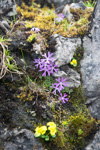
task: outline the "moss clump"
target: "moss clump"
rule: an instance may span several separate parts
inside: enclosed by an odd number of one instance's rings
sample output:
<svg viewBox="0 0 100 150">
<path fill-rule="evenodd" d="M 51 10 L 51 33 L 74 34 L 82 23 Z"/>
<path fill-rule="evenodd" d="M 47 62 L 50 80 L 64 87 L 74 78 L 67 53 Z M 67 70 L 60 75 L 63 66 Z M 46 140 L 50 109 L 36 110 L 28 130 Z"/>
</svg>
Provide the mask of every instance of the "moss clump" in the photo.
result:
<svg viewBox="0 0 100 150">
<path fill-rule="evenodd" d="M 85 104 L 86 98 L 84 96 L 83 90 L 81 84 L 78 88 L 74 88 L 72 93 L 70 95 L 70 103 L 71 101 L 73 108 L 74 106 L 75 112 L 74 113 L 79 114 L 77 113 L 84 112 L 87 116 L 89 114 L 88 110 Z M 73 113 L 71 114 L 73 115 Z"/>
<path fill-rule="evenodd" d="M 70 12 L 73 14 L 74 18 L 71 22 L 69 22 L 65 19 L 60 22 L 56 22 L 55 19 L 58 16 L 55 13 L 55 8 L 53 8 L 51 9 L 45 6 L 44 8 L 35 7 L 35 4 L 34 7 L 32 6 L 29 7 L 27 6 L 23 3 L 21 7 L 17 6 L 17 8 L 18 14 L 22 16 L 22 19 L 28 19 L 26 20 L 30 21 L 31 27 L 34 26 L 39 28 L 42 32 L 46 31 L 50 31 L 50 34 L 55 34 L 55 33 L 59 34 L 63 36 L 71 37 L 73 36 L 84 35 L 88 28 L 88 22 L 90 18 L 91 14 L 93 10 L 93 8 L 88 8 L 84 10 L 80 9 L 76 9 L 70 8 Z M 29 22 L 28 23 L 29 25 Z"/>
<path fill-rule="evenodd" d="M 69 143 L 67 143 L 67 140 L 64 135 L 62 131 L 58 130 L 57 135 L 56 133 L 56 138 L 50 138 L 50 141 L 47 143 L 43 143 L 46 145 L 44 146 L 48 148 L 48 150 L 69 150 L 68 147 L 69 147 Z M 66 143 L 66 144 L 65 145 L 65 143 Z"/>
<path fill-rule="evenodd" d="M 91 15 L 92 11 L 93 13 L 93 8 L 87 8 L 84 10 L 80 9 L 82 8 L 76 9 L 75 9 L 71 7 L 70 10 L 70 11 L 73 15 L 74 16 L 74 20 L 77 21 L 81 18 L 83 18 L 90 19 Z"/>
<path fill-rule="evenodd" d="M 71 150 L 83 148 L 85 146 L 86 142 L 86 138 L 90 138 L 89 136 L 93 135 L 93 134 L 96 130 L 96 123 L 94 119 L 90 117 L 89 113 L 88 115 L 83 114 L 85 113 L 80 113 L 74 116 L 70 116 L 67 121 L 67 126 L 65 128 L 65 135 L 68 140 L 72 145 L 71 146 Z"/>
</svg>

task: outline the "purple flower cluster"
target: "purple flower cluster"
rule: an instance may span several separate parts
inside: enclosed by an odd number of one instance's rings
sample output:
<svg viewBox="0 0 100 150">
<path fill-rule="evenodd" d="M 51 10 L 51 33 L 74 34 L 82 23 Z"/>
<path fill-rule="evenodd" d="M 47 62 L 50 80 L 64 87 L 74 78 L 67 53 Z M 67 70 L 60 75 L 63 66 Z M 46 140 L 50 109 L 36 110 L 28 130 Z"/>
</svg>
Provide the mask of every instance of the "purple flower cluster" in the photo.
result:
<svg viewBox="0 0 100 150">
<path fill-rule="evenodd" d="M 57 90 L 59 92 L 61 97 L 58 98 L 63 101 L 64 104 L 66 100 L 67 102 L 69 98 L 66 98 L 67 94 L 66 96 L 65 92 L 63 97 L 61 91 L 65 88 L 63 87 L 67 87 L 67 84 L 66 79 L 62 78 L 64 77 L 60 78 L 60 77 L 57 79 L 55 80 L 59 82 L 52 84 L 52 86 L 50 87 L 54 88 L 54 89 L 53 93 L 56 94 Z"/>
<path fill-rule="evenodd" d="M 40 32 L 40 29 L 35 27 L 34 26 L 31 30 L 35 32 Z"/>
<path fill-rule="evenodd" d="M 64 20 L 64 15 L 61 13 L 57 15 L 58 17 L 54 19 L 58 22 L 62 22 L 60 21 Z"/>
<path fill-rule="evenodd" d="M 52 57 L 53 55 L 53 53 L 48 52 L 48 56 L 46 53 L 43 55 L 41 55 L 45 58 L 44 59 L 40 59 L 39 57 L 39 59 L 35 59 L 34 62 L 36 65 L 35 66 L 37 69 L 38 67 L 40 72 L 43 71 L 45 72 L 41 75 L 43 76 L 46 76 L 48 74 L 49 77 L 51 73 L 52 75 L 55 71 L 57 73 L 59 69 L 56 67 L 58 67 L 54 62 L 54 57 Z"/>
<path fill-rule="evenodd" d="M 48 77 L 49 76 L 55 72 L 57 73 L 59 69 L 58 70 L 58 66 L 55 64 L 54 60 L 53 53 L 48 52 L 48 54 L 44 53 L 46 54 L 42 55 L 44 58 L 42 59 L 38 58 L 40 59 L 36 59 L 34 60 L 35 66 L 35 67 L 39 69 L 40 73 L 42 71 L 44 71 L 42 75 L 42 76 L 46 76 L 48 73 Z M 67 98 L 67 94 L 63 93 L 65 94 L 63 96 L 61 92 L 64 88 L 64 87 L 68 87 L 67 86 L 66 78 L 65 80 L 62 76 L 60 79 L 60 77 L 57 79 L 55 79 L 57 82 L 51 85 L 53 86 L 50 86 L 54 89 L 53 93 L 56 94 L 56 92 L 59 92 L 60 96 L 59 99 L 62 100 L 62 103 L 66 103 L 66 100 L 67 102 L 69 98 Z"/>
</svg>

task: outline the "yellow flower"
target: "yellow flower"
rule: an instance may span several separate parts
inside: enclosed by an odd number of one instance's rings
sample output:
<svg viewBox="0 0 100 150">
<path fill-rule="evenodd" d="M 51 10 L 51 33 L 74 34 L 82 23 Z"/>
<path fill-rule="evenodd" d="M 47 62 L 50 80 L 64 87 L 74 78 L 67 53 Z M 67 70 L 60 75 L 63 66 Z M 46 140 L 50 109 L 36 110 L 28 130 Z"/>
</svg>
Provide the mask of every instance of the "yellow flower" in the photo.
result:
<svg viewBox="0 0 100 150">
<path fill-rule="evenodd" d="M 41 135 L 41 127 L 38 127 L 34 130 L 37 131 L 35 133 L 36 138 L 37 137 Z"/>
<path fill-rule="evenodd" d="M 51 137 L 52 136 L 54 136 L 57 131 L 56 126 L 57 125 L 53 122 L 48 122 L 47 125 L 49 126 L 48 129 L 49 130 L 50 130 Z"/>
<path fill-rule="evenodd" d="M 45 134 L 47 130 L 47 127 L 45 126 L 41 126 L 43 127 L 38 127 L 35 129 L 36 133 L 35 131 L 35 136 L 38 137 L 41 135 Z"/>
<path fill-rule="evenodd" d="M 54 136 L 57 131 L 55 127 L 53 126 L 52 126 L 48 128 L 50 131 L 51 136 Z"/>
<path fill-rule="evenodd" d="M 46 126 L 42 126 L 41 129 L 41 133 L 42 135 L 46 133 L 47 129 L 47 127 Z"/>
<path fill-rule="evenodd" d="M 71 65 L 76 66 L 77 66 L 77 61 L 78 60 L 74 59 L 70 62 Z"/>
<path fill-rule="evenodd" d="M 52 126 L 56 128 L 56 124 L 53 122 L 49 122 L 48 121 L 47 126 L 51 126 L 50 127 Z"/>
<path fill-rule="evenodd" d="M 67 125 L 67 121 L 63 121 L 62 123 L 63 125 Z"/>
</svg>

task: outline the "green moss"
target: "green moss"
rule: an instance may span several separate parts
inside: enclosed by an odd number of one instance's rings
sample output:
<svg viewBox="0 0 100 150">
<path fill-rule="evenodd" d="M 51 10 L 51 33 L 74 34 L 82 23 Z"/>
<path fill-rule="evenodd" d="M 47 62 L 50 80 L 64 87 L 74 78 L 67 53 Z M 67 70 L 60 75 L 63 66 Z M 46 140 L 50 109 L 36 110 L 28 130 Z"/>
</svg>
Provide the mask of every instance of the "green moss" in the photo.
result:
<svg viewBox="0 0 100 150">
<path fill-rule="evenodd" d="M 68 123 L 66 128 L 65 129 L 65 135 L 68 140 L 72 145 L 72 149 L 76 148 L 77 149 L 83 148 L 84 147 L 86 142 L 86 138 L 89 138 L 89 134 L 91 136 L 96 130 L 96 123 L 94 119 L 90 117 L 89 113 L 87 116 L 86 114 L 82 112 L 82 113 L 80 112 L 79 114 L 72 116 L 69 117 L 67 121 L 67 123 Z M 79 134 L 79 131 L 81 131 L 81 134 Z"/>
<path fill-rule="evenodd" d="M 17 10 L 19 15 L 22 16 L 22 20 L 25 19 L 29 20 L 25 22 L 27 27 L 27 23 L 30 27 L 34 26 L 39 28 L 42 32 L 46 31 L 50 31 L 50 35 L 53 34 L 57 33 L 66 37 L 66 36 L 69 37 L 81 35 L 84 35 L 86 32 L 88 28 L 88 22 L 90 18 L 91 14 L 93 10 L 93 8 L 88 8 L 84 11 L 81 9 L 75 9 L 71 8 L 70 11 L 73 14 L 74 18 L 75 19 L 70 22 L 69 22 L 65 19 L 59 23 L 55 22 L 55 18 L 57 18 L 57 15 L 53 12 L 55 12 L 55 8 L 49 9 L 51 8 L 46 7 L 42 8 L 30 6 L 30 7 L 27 6 L 23 3 L 21 7 L 17 6 Z"/>
<path fill-rule="evenodd" d="M 78 88 L 74 88 L 73 91 L 70 96 L 70 99 L 74 106 L 79 106 L 81 104 L 83 104 L 83 106 L 86 100 L 86 98 L 84 96 L 83 90 L 81 84 Z"/>
<path fill-rule="evenodd" d="M 69 145 L 67 142 L 67 140 L 64 135 L 62 131 L 58 130 L 57 135 L 56 133 L 56 138 L 50 138 L 50 141 L 48 143 L 44 143 L 45 145 L 46 148 L 47 146 L 48 150 L 70 150 L 68 149 Z"/>
</svg>

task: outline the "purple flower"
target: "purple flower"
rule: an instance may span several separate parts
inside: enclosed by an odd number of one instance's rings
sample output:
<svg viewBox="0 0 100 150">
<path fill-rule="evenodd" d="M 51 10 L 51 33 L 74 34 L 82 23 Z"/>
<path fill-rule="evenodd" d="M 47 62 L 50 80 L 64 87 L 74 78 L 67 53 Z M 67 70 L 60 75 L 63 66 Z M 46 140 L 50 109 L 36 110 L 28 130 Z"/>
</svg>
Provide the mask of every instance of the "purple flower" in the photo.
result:
<svg viewBox="0 0 100 150">
<path fill-rule="evenodd" d="M 46 53 L 43 55 L 42 56 L 46 58 L 44 59 L 41 60 L 47 64 L 51 64 L 49 63 L 54 62 L 54 57 L 50 57 L 54 54 L 49 52 L 48 51 L 48 55 L 46 55 Z"/>
<path fill-rule="evenodd" d="M 40 68 L 39 72 L 40 70 L 40 72 L 43 71 L 45 72 L 41 75 L 44 76 L 46 76 L 47 73 L 50 77 L 50 74 L 53 74 L 55 71 L 57 73 L 59 69 L 58 69 L 56 64 L 54 62 L 54 57 L 52 57 L 53 55 L 53 53 L 48 52 L 48 54 L 44 53 L 46 54 L 42 55 L 44 58 L 45 59 L 42 59 L 38 58 L 40 59 L 35 59 L 34 63 L 36 63 L 35 67 L 36 65 L 36 68 Z"/>
<path fill-rule="evenodd" d="M 64 14 L 60 13 L 57 15 L 57 16 L 64 19 Z"/>
<path fill-rule="evenodd" d="M 40 29 L 35 27 L 34 26 L 31 30 L 35 32 L 40 32 Z"/>
<path fill-rule="evenodd" d="M 63 86 L 67 87 L 67 84 L 66 79 L 62 78 L 64 77 L 60 78 L 59 76 L 59 78 L 54 80 L 58 81 L 58 85 L 60 90 L 63 90 L 65 88 Z"/>
<path fill-rule="evenodd" d="M 55 89 L 53 92 L 56 96 L 56 92 L 57 90 L 60 94 L 60 88 L 59 90 L 58 84 L 54 83 L 54 85 L 53 83 L 51 87 Z"/>
<path fill-rule="evenodd" d="M 64 93 L 63 97 L 61 92 L 60 95 L 61 97 L 58 98 L 63 101 L 61 102 L 63 103 L 67 103 L 64 101 L 68 101 L 69 98 L 65 98 L 67 97 L 67 94 Z"/>
<path fill-rule="evenodd" d="M 51 84 L 53 85 L 51 87 L 56 89 L 52 92 L 55 94 L 56 94 L 57 89 L 59 93 L 64 89 L 64 85 L 66 88 L 67 86 L 66 78 L 65 80 L 62 76 L 62 78 L 58 77 L 60 78 L 54 80 L 58 81 L 58 83 Z"/>
<path fill-rule="evenodd" d="M 58 22 L 62 22 L 60 21 L 64 20 L 64 15 L 61 13 L 57 15 L 59 17 L 54 19 Z"/>
<path fill-rule="evenodd" d="M 42 62 L 40 58 L 39 59 L 35 59 L 34 62 L 35 63 L 36 63 L 35 67 L 38 68 L 40 67 L 41 69 Z"/>
<path fill-rule="evenodd" d="M 42 65 L 39 71 L 42 72 L 40 71 L 44 71 L 44 74 L 43 72 L 42 76 L 46 76 L 46 74 L 47 72 L 49 77 L 50 75 L 50 69 L 51 69 L 49 65 L 45 64 L 43 65 Z"/>
<path fill-rule="evenodd" d="M 54 63 L 55 64 L 51 63 L 50 66 L 51 71 L 50 72 L 52 75 L 55 71 L 57 73 L 59 69 L 57 68 L 58 66 Z"/>
</svg>

